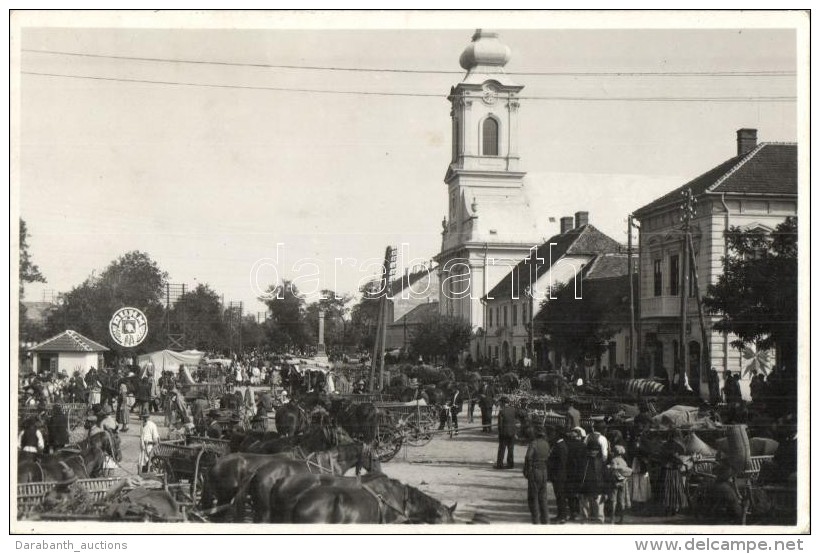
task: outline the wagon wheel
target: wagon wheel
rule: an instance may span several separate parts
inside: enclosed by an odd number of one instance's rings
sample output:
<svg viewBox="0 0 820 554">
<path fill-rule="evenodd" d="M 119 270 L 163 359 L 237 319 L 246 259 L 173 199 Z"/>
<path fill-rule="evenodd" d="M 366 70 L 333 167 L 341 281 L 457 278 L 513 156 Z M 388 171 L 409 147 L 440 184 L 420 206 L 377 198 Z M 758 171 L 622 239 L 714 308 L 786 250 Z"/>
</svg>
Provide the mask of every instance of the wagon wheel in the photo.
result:
<svg viewBox="0 0 820 554">
<path fill-rule="evenodd" d="M 159 475 L 165 475 L 167 483 L 174 483 L 178 481 L 174 471 L 168 459 L 162 457 L 152 456 L 149 461 L 149 472 L 155 473 Z"/>
<path fill-rule="evenodd" d="M 393 428 L 384 428 L 379 430 L 374 441 L 373 447 L 375 454 L 380 462 L 388 462 L 400 451 L 403 441 L 402 435 Z"/>
<path fill-rule="evenodd" d="M 405 440 L 409 446 L 420 447 L 426 445 L 433 439 L 433 426 L 430 420 L 423 414 L 411 414 L 406 421 L 406 429 Z"/>
</svg>

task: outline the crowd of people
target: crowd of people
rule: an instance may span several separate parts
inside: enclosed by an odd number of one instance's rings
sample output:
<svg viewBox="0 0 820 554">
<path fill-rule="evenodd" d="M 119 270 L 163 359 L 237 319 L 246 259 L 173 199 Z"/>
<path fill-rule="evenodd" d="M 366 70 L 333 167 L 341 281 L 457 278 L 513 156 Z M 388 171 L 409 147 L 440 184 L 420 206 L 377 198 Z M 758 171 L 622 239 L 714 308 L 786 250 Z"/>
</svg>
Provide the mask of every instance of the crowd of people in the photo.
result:
<svg viewBox="0 0 820 554">
<path fill-rule="evenodd" d="M 565 427 L 535 427 L 524 461 L 523 472 L 528 482 L 528 503 L 534 524 L 577 522 L 595 523 L 622 522 L 625 512 L 640 516 L 669 517 L 693 510 L 711 523 L 738 524 L 743 516 L 743 497 L 735 479 L 743 474 L 743 464 L 739 467 L 722 451 L 712 452 L 707 472 L 701 473 L 697 465 L 704 455 L 693 448 L 691 440 L 700 442 L 695 433 L 674 428 L 662 430 L 652 427 L 649 413 L 644 410 L 627 425 L 611 428 L 604 420 L 596 420 L 590 428 L 581 427 L 579 412 L 570 403 Z M 778 445 L 773 460 L 761 469 L 761 483 L 793 483 L 797 467 L 796 429 L 792 418 L 784 417 L 765 429 L 750 426 L 748 433 L 758 438 L 774 437 Z M 498 421 L 498 448 L 497 469 L 514 469 L 515 410 L 502 398 Z M 552 486 L 555 498 L 555 514 L 550 521 L 546 489 L 548 481 Z M 701 487 L 695 500 L 692 492 L 697 486 Z M 501 463 L 506 452 L 506 465 Z M 741 433 L 747 434 L 745 424 Z"/>
</svg>

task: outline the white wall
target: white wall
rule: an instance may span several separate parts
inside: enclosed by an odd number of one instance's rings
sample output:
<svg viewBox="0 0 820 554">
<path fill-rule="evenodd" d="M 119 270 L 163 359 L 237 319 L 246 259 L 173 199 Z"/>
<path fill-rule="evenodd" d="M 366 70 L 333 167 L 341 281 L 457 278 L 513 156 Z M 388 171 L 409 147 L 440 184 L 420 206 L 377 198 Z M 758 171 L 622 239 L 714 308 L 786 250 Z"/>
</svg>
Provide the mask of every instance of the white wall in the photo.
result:
<svg viewBox="0 0 820 554">
<path fill-rule="evenodd" d="M 68 374 L 72 375 L 75 370 L 79 369 L 83 376 L 92 366 L 98 369 L 98 353 L 60 353 L 58 360 L 58 370 Z"/>
</svg>

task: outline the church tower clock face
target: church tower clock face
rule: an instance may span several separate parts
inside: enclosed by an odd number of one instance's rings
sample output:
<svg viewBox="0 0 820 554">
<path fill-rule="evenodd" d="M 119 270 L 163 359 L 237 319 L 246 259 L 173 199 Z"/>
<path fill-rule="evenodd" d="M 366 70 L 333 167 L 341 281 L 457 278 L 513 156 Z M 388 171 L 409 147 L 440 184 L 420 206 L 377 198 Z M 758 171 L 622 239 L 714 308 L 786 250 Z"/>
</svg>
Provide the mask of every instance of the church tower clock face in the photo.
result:
<svg viewBox="0 0 820 554">
<path fill-rule="evenodd" d="M 485 83 L 482 87 L 482 100 L 485 104 L 489 105 L 493 105 L 496 103 L 498 96 L 498 88 L 493 85 L 489 83 Z"/>
</svg>

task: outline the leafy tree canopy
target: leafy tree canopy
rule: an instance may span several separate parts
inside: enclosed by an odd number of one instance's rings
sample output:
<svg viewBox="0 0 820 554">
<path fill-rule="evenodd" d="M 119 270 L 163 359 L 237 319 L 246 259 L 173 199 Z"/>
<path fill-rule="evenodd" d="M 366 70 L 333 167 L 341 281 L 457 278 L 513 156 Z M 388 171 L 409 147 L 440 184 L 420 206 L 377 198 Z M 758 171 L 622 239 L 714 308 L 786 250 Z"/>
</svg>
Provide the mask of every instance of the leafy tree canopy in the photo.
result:
<svg viewBox="0 0 820 554">
<path fill-rule="evenodd" d="M 798 312 L 797 293 L 798 272 L 797 257 L 797 217 L 789 217 L 770 234 L 757 229 L 745 230 L 731 226 L 726 235 L 730 254 L 724 258 L 724 271 L 716 284 L 709 286 L 704 303 L 709 312 L 722 317 L 714 325 L 715 329 L 725 334 L 734 334 L 737 338 L 730 344 L 741 351 L 747 344 L 754 344 L 759 351 L 776 347 L 780 363 L 792 370 L 796 370 L 797 352 L 797 316 Z"/>
<path fill-rule="evenodd" d="M 596 359 L 606 351 L 608 341 L 622 328 L 629 326 L 629 285 L 628 276 L 610 278 L 582 280 L 580 299 L 576 299 L 574 281 L 570 281 L 555 288 L 554 299 L 545 299 L 541 305 L 541 310 L 535 318 L 536 331 L 547 336 L 551 349 L 581 363 L 586 358 Z"/>
</svg>

